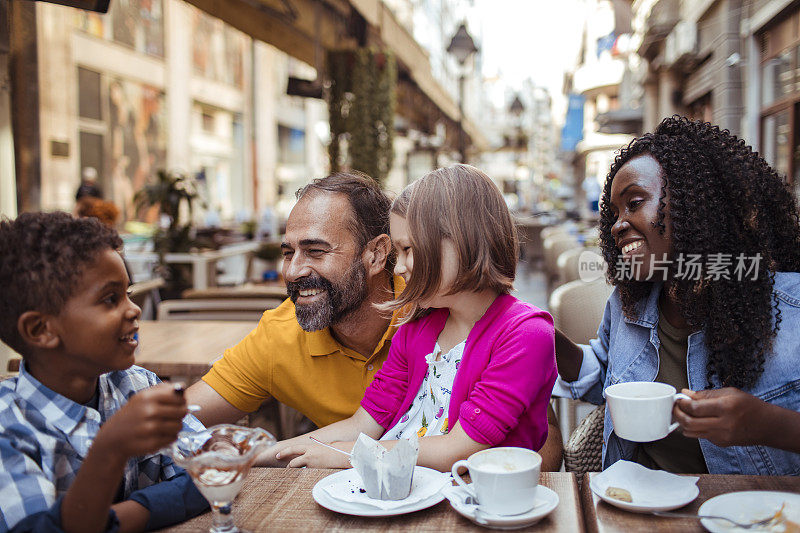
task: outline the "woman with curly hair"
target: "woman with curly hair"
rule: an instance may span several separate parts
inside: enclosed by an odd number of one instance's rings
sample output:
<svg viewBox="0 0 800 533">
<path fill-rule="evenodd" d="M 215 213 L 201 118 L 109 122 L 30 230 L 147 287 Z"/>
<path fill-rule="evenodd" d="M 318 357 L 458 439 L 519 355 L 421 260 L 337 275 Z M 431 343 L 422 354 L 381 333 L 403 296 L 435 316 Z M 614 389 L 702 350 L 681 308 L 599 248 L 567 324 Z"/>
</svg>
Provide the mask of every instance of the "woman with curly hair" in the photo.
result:
<svg viewBox="0 0 800 533">
<path fill-rule="evenodd" d="M 617 287 L 607 303 L 597 339 L 578 347 L 557 331 L 556 348 L 560 378 L 553 393 L 602 403 L 604 388 L 620 382 L 653 381 L 668 383 L 693 398 L 677 402 L 672 412 L 681 429 L 656 442 L 638 444 L 616 436 L 608 410 L 605 417 L 603 459 L 604 469 L 621 458 L 668 471 L 779 475 L 800 474 L 800 287 L 800 223 L 796 200 L 777 173 L 742 140 L 711 124 L 674 116 L 621 150 L 609 172 L 602 196 L 600 238 L 609 281 Z"/>
</svg>

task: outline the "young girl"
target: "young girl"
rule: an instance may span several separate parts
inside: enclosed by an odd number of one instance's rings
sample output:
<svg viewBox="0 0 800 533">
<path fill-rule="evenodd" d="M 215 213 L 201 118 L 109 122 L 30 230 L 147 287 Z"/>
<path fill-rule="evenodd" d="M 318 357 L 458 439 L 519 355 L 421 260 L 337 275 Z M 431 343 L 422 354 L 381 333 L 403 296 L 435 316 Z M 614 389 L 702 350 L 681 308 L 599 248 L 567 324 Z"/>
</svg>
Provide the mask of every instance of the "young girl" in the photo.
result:
<svg viewBox="0 0 800 533">
<path fill-rule="evenodd" d="M 408 285 L 398 299 L 383 306 L 382 311 L 408 306 L 408 318 L 394 336 L 387 361 L 368 388 L 357 412 L 350 418 L 280 443 L 267 452 L 278 461 L 288 461 L 291 467 L 349 467 L 347 457 L 311 441 L 309 435 L 349 452 L 360 432 L 384 441 L 390 449 L 398 439 L 416 434 L 421 437 L 418 464 L 445 471 L 456 461 L 491 446 L 519 446 L 539 451 L 547 436 L 547 406 L 556 375 L 553 322 L 547 313 L 510 295 L 515 275 L 518 245 L 514 224 L 499 190 L 484 173 L 466 164 L 435 170 L 405 189 L 392 206 L 389 229 L 397 255 L 395 273 L 403 277 Z"/>
</svg>

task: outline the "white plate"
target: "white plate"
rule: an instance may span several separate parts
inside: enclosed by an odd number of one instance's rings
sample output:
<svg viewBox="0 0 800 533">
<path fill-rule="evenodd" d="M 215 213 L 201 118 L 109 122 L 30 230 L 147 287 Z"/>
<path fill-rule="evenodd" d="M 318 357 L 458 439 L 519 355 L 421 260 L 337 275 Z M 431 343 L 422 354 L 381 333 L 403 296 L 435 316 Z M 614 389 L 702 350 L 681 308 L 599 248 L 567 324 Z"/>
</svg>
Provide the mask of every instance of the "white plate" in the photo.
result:
<svg viewBox="0 0 800 533">
<path fill-rule="evenodd" d="M 559 497 L 554 491 L 542 485 L 538 486 L 536 493 L 536 501 L 534 507 L 528 512 L 516 515 L 499 515 L 482 512 L 477 512 L 477 506 L 465 503 L 465 499 L 469 494 L 462 486 L 445 486 L 442 492 L 448 499 L 454 510 L 474 523 L 489 528 L 507 530 L 519 529 L 534 524 L 552 512 L 559 505 Z"/>
<path fill-rule="evenodd" d="M 597 487 L 594 479 L 591 479 L 590 486 L 592 492 L 605 502 L 609 504 L 628 511 L 640 513 L 647 513 L 653 511 L 664 511 L 676 509 L 684 506 L 696 499 L 699 494 L 699 489 L 696 485 L 692 485 L 691 489 L 684 494 L 676 494 L 673 499 L 663 501 L 656 504 L 644 504 L 632 502 L 626 502 L 606 496 L 604 492 Z"/>
<path fill-rule="evenodd" d="M 348 483 L 350 478 L 354 475 L 355 469 L 347 469 L 330 475 L 318 481 L 312 489 L 312 496 L 318 504 L 332 511 L 350 515 L 370 517 L 381 517 L 398 515 L 413 512 L 427 508 L 441 502 L 445 496 L 440 491 L 427 498 L 402 506 L 390 509 L 383 509 L 365 504 L 340 500 L 330 495 L 324 488 L 333 483 Z M 414 474 L 415 478 L 431 473 L 440 476 L 439 472 L 424 467 L 416 466 Z"/>
<path fill-rule="evenodd" d="M 784 513 L 787 519 L 800 523 L 800 495 L 786 492 L 762 491 L 739 491 L 720 495 L 708 500 L 701 505 L 698 511 L 699 515 L 713 515 L 727 517 L 742 523 L 746 523 L 759 520 L 774 515 L 781 506 L 785 503 Z M 701 523 L 705 528 L 713 533 L 744 532 L 782 531 L 782 526 L 777 526 L 773 528 L 756 528 L 746 529 L 735 526 L 723 520 L 702 519 Z"/>
</svg>

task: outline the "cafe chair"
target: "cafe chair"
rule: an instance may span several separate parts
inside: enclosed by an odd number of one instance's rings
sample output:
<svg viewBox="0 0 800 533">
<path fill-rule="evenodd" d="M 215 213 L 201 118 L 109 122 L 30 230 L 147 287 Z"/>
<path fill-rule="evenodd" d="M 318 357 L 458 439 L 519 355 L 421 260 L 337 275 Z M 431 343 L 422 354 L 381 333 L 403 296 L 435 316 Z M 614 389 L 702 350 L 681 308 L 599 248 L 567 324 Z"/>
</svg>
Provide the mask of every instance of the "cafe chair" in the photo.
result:
<svg viewBox="0 0 800 533">
<path fill-rule="evenodd" d="M 590 282 L 586 282 L 579 280 L 569 282 L 556 288 L 550 296 L 548 306 L 549 310 L 553 317 L 555 327 L 561 331 L 572 341 L 579 344 L 587 344 L 589 340 L 596 337 L 598 328 L 601 321 L 607 300 L 613 291 L 613 287 L 605 282 L 604 277 Z"/>
<path fill-rule="evenodd" d="M 598 247 L 592 246 L 572 248 L 562 253 L 557 259 L 558 277 L 561 285 L 563 284 L 580 279 L 580 268 L 602 269 L 597 272 L 605 272 L 605 263 L 602 259 L 601 251 Z M 587 252 L 591 252 L 597 256 L 584 256 L 584 260 L 591 258 L 591 264 L 581 265 L 581 256 Z"/>
<path fill-rule="evenodd" d="M 602 471 L 602 452 L 605 405 L 600 405 L 586 416 L 572 433 L 564 449 L 564 463 L 566 471 L 575 473 L 577 481 L 580 485 L 585 473 Z"/>
<path fill-rule="evenodd" d="M 566 226 L 562 225 L 557 225 L 553 226 L 549 226 L 542 229 L 540 233 L 541 240 L 545 240 L 555 235 L 569 235 L 569 230 Z"/>
<path fill-rule="evenodd" d="M 576 238 L 569 235 L 557 234 L 544 240 L 543 246 L 544 252 L 544 270 L 546 275 L 548 291 L 549 293 L 558 283 L 558 278 L 559 274 L 557 261 L 559 256 L 568 250 L 575 248 L 582 248 Z"/>
<path fill-rule="evenodd" d="M 595 338 L 608 299 L 614 288 L 607 284 L 604 277 L 590 282 L 586 282 L 579 280 L 567 283 L 556 288 L 550 296 L 548 308 L 554 320 L 554 326 L 567 336 L 571 340 L 578 344 L 587 344 L 589 340 Z M 577 423 L 577 417 L 579 401 L 560 397 L 556 403 L 557 413 L 563 425 L 565 435 L 571 434 Z"/>
</svg>

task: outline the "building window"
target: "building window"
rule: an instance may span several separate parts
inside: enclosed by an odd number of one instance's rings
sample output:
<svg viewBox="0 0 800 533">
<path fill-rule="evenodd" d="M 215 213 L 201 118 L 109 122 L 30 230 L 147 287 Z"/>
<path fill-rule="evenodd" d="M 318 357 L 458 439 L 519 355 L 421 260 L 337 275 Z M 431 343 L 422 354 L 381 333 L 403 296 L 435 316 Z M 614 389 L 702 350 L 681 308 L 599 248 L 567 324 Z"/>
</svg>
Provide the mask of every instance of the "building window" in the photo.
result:
<svg viewBox="0 0 800 533">
<path fill-rule="evenodd" d="M 103 73 L 99 73 L 78 67 L 79 109 L 78 132 L 81 171 L 89 166 L 96 170 L 107 199 L 114 201 L 121 210 L 125 219 L 133 219 L 136 215 L 133 205 L 133 194 L 154 177 L 155 173 L 166 166 L 166 134 L 164 106 L 164 94 L 154 87 Z"/>
<path fill-rule="evenodd" d="M 111 5 L 113 40 L 117 42 L 128 46 L 140 52 L 160 57 L 164 55 L 164 40 L 163 25 L 162 2 L 157 0 L 114 0 Z"/>
<path fill-rule="evenodd" d="M 279 163 L 301 165 L 305 163 L 305 131 L 281 125 L 278 125 L 279 157 Z"/>
<path fill-rule="evenodd" d="M 762 127 L 763 141 L 763 154 L 768 163 L 783 177 L 789 176 L 789 161 L 792 150 L 791 143 L 790 112 L 789 108 L 785 110 L 775 113 L 764 118 Z"/>
<path fill-rule="evenodd" d="M 713 110 L 711 97 L 711 93 L 707 93 L 690 104 L 689 105 L 687 111 L 688 118 L 695 120 L 700 120 L 708 122 L 713 122 Z"/>
<path fill-rule="evenodd" d="M 107 180 L 103 180 L 104 174 L 104 136 L 100 134 L 83 131 L 79 131 L 80 155 L 80 166 L 82 174 L 86 169 L 91 168 L 95 170 L 99 178 L 99 185 L 106 191 L 109 184 Z"/>
<path fill-rule="evenodd" d="M 757 36 L 760 42 L 761 78 L 761 153 L 771 166 L 800 193 L 800 32 L 800 10 L 796 9 L 781 16 L 763 32 Z"/>
<path fill-rule="evenodd" d="M 211 134 L 215 133 L 215 117 L 211 112 L 203 111 L 202 113 L 202 117 L 201 121 L 202 125 L 202 130 L 207 133 L 211 133 Z"/>
<path fill-rule="evenodd" d="M 794 66 L 795 60 L 794 55 L 794 48 L 768 60 L 762 64 L 762 106 L 768 106 L 793 93 L 795 85 Z"/>
<path fill-rule="evenodd" d="M 132 48 L 138 52 L 159 57 L 164 57 L 164 36 L 163 5 L 162 0 L 113 0 L 107 15 L 80 11 L 75 13 L 74 18 L 75 27 L 93 36 L 113 41 Z"/>
<path fill-rule="evenodd" d="M 221 20 L 213 17 L 193 7 L 191 23 L 192 27 L 192 62 L 194 73 L 200 76 L 240 88 L 244 88 L 244 55 L 248 40 L 247 36 Z"/>
<path fill-rule="evenodd" d="M 83 118 L 100 121 L 102 118 L 101 77 L 100 73 L 84 68 L 78 67 L 79 116 Z"/>
</svg>

